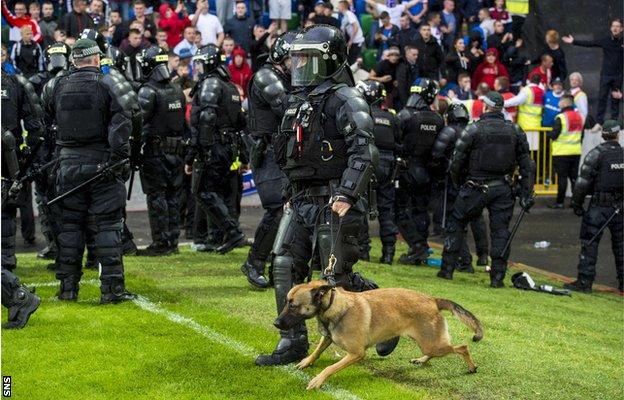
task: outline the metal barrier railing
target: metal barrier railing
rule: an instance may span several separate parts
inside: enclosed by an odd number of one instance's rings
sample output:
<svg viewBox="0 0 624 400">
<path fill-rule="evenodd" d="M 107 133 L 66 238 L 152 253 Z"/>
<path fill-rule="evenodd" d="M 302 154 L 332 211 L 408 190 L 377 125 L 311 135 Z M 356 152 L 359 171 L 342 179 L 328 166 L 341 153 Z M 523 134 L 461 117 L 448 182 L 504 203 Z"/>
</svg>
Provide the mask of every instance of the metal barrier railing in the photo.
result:
<svg viewBox="0 0 624 400">
<path fill-rule="evenodd" d="M 557 192 L 557 178 L 553 170 L 552 158 L 550 141 L 547 137 L 546 132 L 551 131 L 551 127 L 541 127 L 537 128 L 525 129 L 529 140 L 531 157 L 536 165 L 536 172 L 534 189 L 536 195 L 555 195 Z"/>
</svg>

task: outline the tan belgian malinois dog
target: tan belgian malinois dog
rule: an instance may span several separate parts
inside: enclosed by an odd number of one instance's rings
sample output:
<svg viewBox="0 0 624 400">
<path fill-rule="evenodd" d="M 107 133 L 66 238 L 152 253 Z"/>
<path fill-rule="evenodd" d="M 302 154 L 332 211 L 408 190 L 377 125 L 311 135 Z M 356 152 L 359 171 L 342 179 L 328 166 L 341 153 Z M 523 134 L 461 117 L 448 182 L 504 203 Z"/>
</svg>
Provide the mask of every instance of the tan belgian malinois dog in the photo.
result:
<svg viewBox="0 0 624 400">
<path fill-rule="evenodd" d="M 469 373 L 475 373 L 477 368 L 472 359 L 466 344 L 455 346 L 451 345 L 446 321 L 440 311 L 445 310 L 451 311 L 458 319 L 474 331 L 473 342 L 483 339 L 483 331 L 480 323 L 474 315 L 459 305 L 449 300 L 436 298 L 410 290 L 397 288 L 378 289 L 359 293 L 346 291 L 342 289 L 328 285 L 326 281 L 318 280 L 310 283 L 297 285 L 290 290 L 287 297 L 287 304 L 274 323 L 277 328 L 286 330 L 305 319 L 317 317 L 322 338 L 316 349 L 296 366 L 301 370 L 313 364 L 330 344 L 334 343 L 346 352 L 346 356 L 336 363 L 327 367 L 309 382 L 307 389 L 320 388 L 328 377 L 365 357 L 366 349 L 370 347 L 398 336 L 407 336 L 415 340 L 424 355 L 409 362 L 416 364 L 423 364 L 433 357 L 441 357 L 454 352 L 462 357 L 467 364 Z"/>
</svg>

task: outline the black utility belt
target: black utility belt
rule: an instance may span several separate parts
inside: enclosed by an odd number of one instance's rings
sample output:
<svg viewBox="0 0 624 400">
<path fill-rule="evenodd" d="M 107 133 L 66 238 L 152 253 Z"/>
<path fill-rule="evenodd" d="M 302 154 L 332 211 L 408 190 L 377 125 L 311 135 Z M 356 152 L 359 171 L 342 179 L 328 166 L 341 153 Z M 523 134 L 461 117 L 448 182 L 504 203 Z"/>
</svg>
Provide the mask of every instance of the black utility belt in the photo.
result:
<svg viewBox="0 0 624 400">
<path fill-rule="evenodd" d="M 624 196 L 620 193 L 601 192 L 592 194 L 591 203 L 600 206 L 611 206 L 615 205 L 620 204 L 624 201 Z"/>
<path fill-rule="evenodd" d="M 294 196 L 292 197 L 331 197 L 340 184 L 339 180 L 330 180 L 325 183 L 313 182 L 315 183 L 297 182 L 293 182 L 292 184 Z"/>
<path fill-rule="evenodd" d="M 154 137 L 149 140 L 150 146 L 153 150 L 157 151 L 161 151 L 167 154 L 183 154 L 186 144 L 184 140 L 181 136 L 169 136 L 165 137 Z"/>
<path fill-rule="evenodd" d="M 490 189 L 489 188 L 500 186 L 510 186 L 510 184 L 507 180 L 503 178 L 493 179 L 488 179 L 468 178 L 463 186 L 470 189 L 483 191 L 486 192 Z"/>
</svg>

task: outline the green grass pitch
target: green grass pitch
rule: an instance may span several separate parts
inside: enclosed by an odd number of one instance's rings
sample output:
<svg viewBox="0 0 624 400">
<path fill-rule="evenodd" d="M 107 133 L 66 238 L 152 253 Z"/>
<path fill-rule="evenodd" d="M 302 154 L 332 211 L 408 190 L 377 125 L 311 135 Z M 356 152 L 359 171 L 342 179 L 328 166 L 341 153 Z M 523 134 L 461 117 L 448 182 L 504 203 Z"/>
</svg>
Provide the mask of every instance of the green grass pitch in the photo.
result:
<svg viewBox="0 0 624 400">
<path fill-rule="evenodd" d="M 291 367 L 259 368 L 252 363 L 256 354 L 271 351 L 276 341 L 274 291 L 252 290 L 239 270 L 248 249 L 237 249 L 226 257 L 184 250 L 178 255 L 159 258 L 126 257 L 126 286 L 142 296 L 138 302 L 99 307 L 97 272 L 86 270 L 77 303 L 61 303 L 54 298 L 58 286 L 43 262 L 32 254 L 19 256 L 17 273 L 26 284 L 44 283 L 36 289 L 44 302 L 23 331 L 2 331 L 2 375 L 12 376 L 12 398 L 26 399 L 358 399 L 624 399 L 624 298 L 609 294 L 574 294 L 571 298 L 518 290 L 510 287 L 500 290 L 488 288 L 489 277 L 481 270 L 473 275 L 457 273 L 453 282 L 437 279 L 434 267 L 387 266 L 375 263 L 359 263 L 357 269 L 384 287 L 406 287 L 455 301 L 474 313 L 484 325 L 485 340 L 468 344 L 479 371 L 469 376 L 465 363 L 457 355 L 431 360 L 427 366 L 414 366 L 407 361 L 421 354 L 413 341 L 403 338 L 395 352 L 384 360 L 370 348 L 367 359 L 332 376 L 323 391 L 305 392 L 306 381 L 342 356 L 341 350 L 332 345 L 314 366 L 302 372 Z M 469 341 L 473 334 L 448 313 L 449 328 L 455 344 Z M 308 322 L 312 347 L 319 339 L 315 321 Z M 380 256 L 377 242 L 371 256 L 375 261 Z M 544 282 L 546 278 L 534 276 L 537 281 Z M 3 307 L 2 318 L 6 321 L 6 311 Z"/>
</svg>

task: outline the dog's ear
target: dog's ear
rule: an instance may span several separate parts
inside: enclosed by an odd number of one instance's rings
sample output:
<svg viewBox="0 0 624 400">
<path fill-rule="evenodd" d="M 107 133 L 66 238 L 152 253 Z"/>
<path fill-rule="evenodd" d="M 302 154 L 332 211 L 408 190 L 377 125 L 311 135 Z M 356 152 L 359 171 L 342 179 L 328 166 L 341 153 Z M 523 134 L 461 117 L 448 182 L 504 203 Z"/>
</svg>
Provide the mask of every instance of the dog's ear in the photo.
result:
<svg viewBox="0 0 624 400">
<path fill-rule="evenodd" d="M 314 305 L 318 305 L 321 303 L 323 296 L 329 291 L 336 287 L 335 286 L 329 285 L 323 285 L 319 287 L 312 289 L 311 293 L 312 297 L 312 302 Z"/>
</svg>

